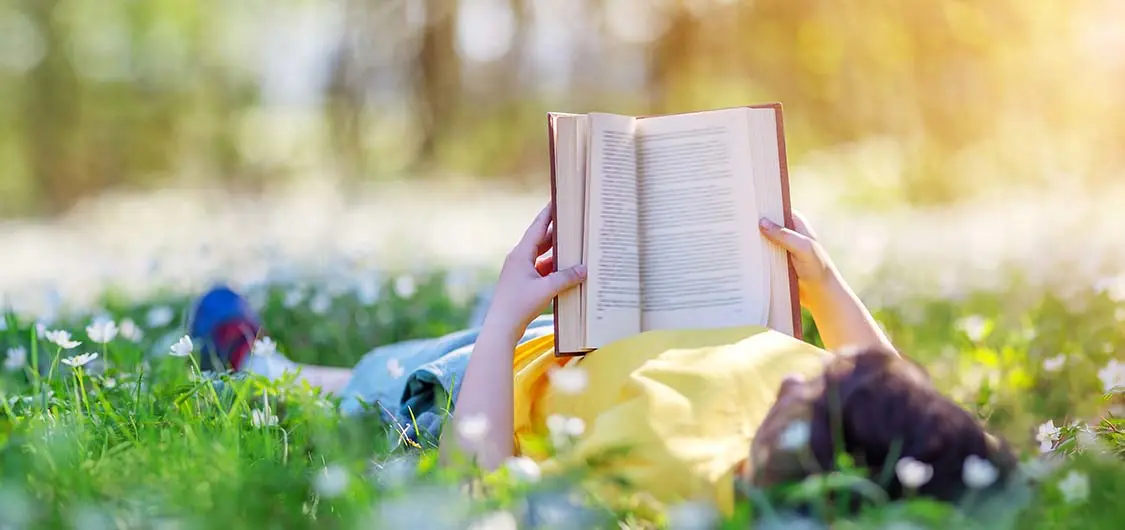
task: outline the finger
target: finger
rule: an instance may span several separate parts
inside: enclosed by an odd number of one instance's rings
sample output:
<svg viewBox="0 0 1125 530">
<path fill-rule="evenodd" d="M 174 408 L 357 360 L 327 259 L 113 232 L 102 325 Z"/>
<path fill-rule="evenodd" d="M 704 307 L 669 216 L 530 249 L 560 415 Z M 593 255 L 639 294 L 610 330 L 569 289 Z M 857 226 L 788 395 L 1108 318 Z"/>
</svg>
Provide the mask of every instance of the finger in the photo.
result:
<svg viewBox="0 0 1125 530">
<path fill-rule="evenodd" d="M 547 232 L 539 242 L 537 247 L 536 254 L 537 257 L 542 256 L 552 249 L 554 244 L 554 238 L 556 229 L 553 221 L 548 228 Z"/>
<path fill-rule="evenodd" d="M 538 255 L 533 254 L 547 232 L 551 219 L 552 204 L 548 203 L 539 213 L 526 230 L 517 247 L 522 253 L 533 259 Z"/>
<path fill-rule="evenodd" d="M 817 238 L 816 234 L 812 231 L 810 225 L 803 215 L 799 212 L 794 210 L 792 213 L 793 225 L 794 225 L 793 229 L 797 232 L 806 236 L 811 239 L 816 240 Z"/>
<path fill-rule="evenodd" d="M 778 245 L 794 255 L 802 256 L 810 252 L 812 248 L 812 240 L 808 237 L 793 230 L 778 225 L 764 217 L 760 222 L 760 229 L 764 237 L 770 241 Z"/>
<path fill-rule="evenodd" d="M 540 258 L 536 261 L 535 268 L 540 276 L 547 276 L 555 270 L 555 260 L 553 255 L 551 256 L 545 256 Z"/>
<path fill-rule="evenodd" d="M 585 265 L 578 265 L 573 267 L 551 273 L 544 279 L 547 283 L 551 292 L 552 296 L 556 295 L 579 284 L 586 278 L 587 272 Z"/>
</svg>

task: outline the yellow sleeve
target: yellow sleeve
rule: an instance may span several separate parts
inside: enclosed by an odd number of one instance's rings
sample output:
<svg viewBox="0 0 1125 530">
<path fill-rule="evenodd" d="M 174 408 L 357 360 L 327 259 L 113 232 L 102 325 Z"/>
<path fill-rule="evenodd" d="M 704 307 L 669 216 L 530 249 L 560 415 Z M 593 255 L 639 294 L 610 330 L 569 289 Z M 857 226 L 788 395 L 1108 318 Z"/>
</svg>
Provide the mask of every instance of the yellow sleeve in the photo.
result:
<svg viewBox="0 0 1125 530">
<path fill-rule="evenodd" d="M 534 446 L 529 441 L 545 434 L 545 397 L 548 391 L 548 372 L 552 366 L 559 366 L 567 361 L 554 355 L 554 335 L 550 334 L 529 341 L 518 346 L 513 357 L 513 407 L 514 417 L 513 430 L 516 453 L 523 455 Z M 541 458 L 546 455 L 526 454 L 528 456 Z"/>
</svg>

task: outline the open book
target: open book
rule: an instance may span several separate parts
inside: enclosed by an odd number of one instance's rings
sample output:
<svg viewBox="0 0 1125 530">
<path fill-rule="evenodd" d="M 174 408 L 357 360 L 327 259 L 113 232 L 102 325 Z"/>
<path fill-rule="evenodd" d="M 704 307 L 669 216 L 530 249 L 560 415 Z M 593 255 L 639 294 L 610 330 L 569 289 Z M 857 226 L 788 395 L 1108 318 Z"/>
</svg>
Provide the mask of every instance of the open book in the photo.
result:
<svg viewBox="0 0 1125 530">
<path fill-rule="evenodd" d="M 664 116 L 636 117 L 608 114 L 548 113 L 555 234 L 553 253 L 557 270 L 585 263 L 589 275 L 584 283 L 554 299 L 556 353 L 563 355 L 583 354 L 619 339 L 648 330 L 761 325 L 800 338 L 801 326 L 796 277 L 786 252 L 762 237 L 757 226 L 760 216 L 792 228 L 781 104 L 771 104 Z"/>
</svg>

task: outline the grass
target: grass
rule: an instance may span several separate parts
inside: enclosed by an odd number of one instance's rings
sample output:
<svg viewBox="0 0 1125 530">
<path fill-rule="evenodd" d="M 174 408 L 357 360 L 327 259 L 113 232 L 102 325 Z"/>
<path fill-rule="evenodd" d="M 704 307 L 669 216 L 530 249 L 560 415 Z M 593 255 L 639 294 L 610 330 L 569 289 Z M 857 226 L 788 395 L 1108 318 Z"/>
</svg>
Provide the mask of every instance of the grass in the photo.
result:
<svg viewBox="0 0 1125 530">
<path fill-rule="evenodd" d="M 98 314 L 64 315 L 47 328 L 68 330 L 84 344 L 68 352 L 39 336 L 34 320 L 9 313 L 0 327 L 0 354 L 19 348 L 26 352 L 27 366 L 6 362 L 0 385 L 0 528 L 464 528 L 473 520 L 481 528 L 525 528 L 658 527 L 682 521 L 706 521 L 712 514 L 692 503 L 650 510 L 639 493 L 599 499 L 599 477 L 586 465 L 539 477 L 534 466 L 508 468 L 464 488 L 477 471 L 466 463 L 439 468 L 432 447 L 397 449 L 395 429 L 373 417 L 345 418 L 336 413 L 332 399 L 293 381 L 271 382 L 255 376 L 200 375 L 190 360 L 164 354 L 184 332 L 182 321 L 190 299 L 168 292 L 141 303 L 107 292 Z M 1110 363 L 1125 346 L 1123 301 L 1110 283 L 1060 296 L 1013 286 L 957 300 L 916 300 L 874 309 L 901 350 L 926 364 L 939 386 L 1015 445 L 1028 463 L 1044 462 L 1035 435 L 1047 420 L 1061 428 L 1057 438 L 1049 438 L 1051 470 L 1030 489 L 1002 498 L 996 506 L 953 507 L 919 501 L 882 504 L 851 518 L 821 513 L 838 528 L 971 527 L 985 508 L 1003 507 L 1011 525 L 1027 528 L 1116 528 L 1125 511 L 1117 501 L 1125 492 L 1125 469 L 1119 460 L 1125 447 L 1125 401 L 1102 380 L 1113 376 Z M 349 367 L 374 346 L 416 337 L 436 336 L 463 327 L 473 307 L 463 285 L 451 287 L 441 274 L 397 278 L 378 286 L 268 285 L 250 291 L 270 333 L 287 356 L 298 361 Z M 743 502 L 733 519 L 716 523 L 725 528 L 795 527 L 781 503 Z M 879 497 L 847 472 L 753 498 L 824 498 L 827 490 L 845 484 Z M 108 345 L 93 344 L 84 328 L 98 316 L 111 318 L 123 329 Z M 73 354 L 98 353 L 98 360 L 76 369 L 59 362 Z M 815 329 L 808 321 L 808 340 L 817 341 Z"/>
</svg>

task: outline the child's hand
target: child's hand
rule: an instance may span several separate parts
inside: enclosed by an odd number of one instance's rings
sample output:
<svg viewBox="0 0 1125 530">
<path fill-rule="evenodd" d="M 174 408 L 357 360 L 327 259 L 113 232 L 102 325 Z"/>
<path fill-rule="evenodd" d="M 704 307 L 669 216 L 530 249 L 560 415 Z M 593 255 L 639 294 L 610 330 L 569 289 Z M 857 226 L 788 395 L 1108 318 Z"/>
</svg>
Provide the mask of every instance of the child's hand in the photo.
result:
<svg viewBox="0 0 1125 530">
<path fill-rule="evenodd" d="M 812 314 L 825 349 L 839 351 L 846 347 L 880 347 L 890 351 L 896 351 L 893 345 L 867 309 L 842 278 L 824 248 L 817 242 L 814 234 L 800 215 L 794 211 L 794 230 L 781 227 L 765 219 L 760 221 L 762 235 L 789 252 L 798 278 L 801 302 Z"/>
<path fill-rule="evenodd" d="M 813 300 L 822 299 L 825 291 L 835 282 L 839 280 L 834 264 L 825 249 L 817 242 L 816 237 L 804 219 L 798 212 L 793 211 L 793 230 L 780 226 L 765 218 L 760 220 L 760 230 L 765 238 L 785 249 L 791 255 L 793 265 L 798 279 L 801 298 Z"/>
<path fill-rule="evenodd" d="M 584 264 L 552 273 L 553 257 L 543 257 L 551 249 L 553 233 L 551 225 L 551 207 L 549 203 L 539 214 L 528 228 L 520 241 L 510 252 L 505 260 L 486 321 L 491 320 L 499 325 L 510 326 L 520 334 L 552 299 L 560 293 L 579 284 L 587 276 Z"/>
</svg>

